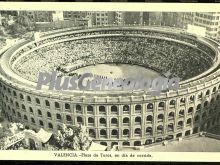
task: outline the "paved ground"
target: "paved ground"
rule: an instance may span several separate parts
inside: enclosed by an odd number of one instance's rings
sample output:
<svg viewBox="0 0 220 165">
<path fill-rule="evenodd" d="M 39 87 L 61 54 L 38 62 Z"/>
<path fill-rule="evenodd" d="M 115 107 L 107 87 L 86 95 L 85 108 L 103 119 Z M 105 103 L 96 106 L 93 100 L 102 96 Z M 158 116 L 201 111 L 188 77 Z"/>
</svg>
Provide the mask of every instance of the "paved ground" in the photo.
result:
<svg viewBox="0 0 220 165">
<path fill-rule="evenodd" d="M 198 138 L 194 138 L 187 140 L 179 141 L 181 142 L 175 141 L 170 143 L 166 146 L 162 146 L 162 145 L 155 146 L 145 149 L 145 151 L 154 152 L 220 152 L 220 140 L 210 138 L 206 137 L 196 137 Z"/>
</svg>

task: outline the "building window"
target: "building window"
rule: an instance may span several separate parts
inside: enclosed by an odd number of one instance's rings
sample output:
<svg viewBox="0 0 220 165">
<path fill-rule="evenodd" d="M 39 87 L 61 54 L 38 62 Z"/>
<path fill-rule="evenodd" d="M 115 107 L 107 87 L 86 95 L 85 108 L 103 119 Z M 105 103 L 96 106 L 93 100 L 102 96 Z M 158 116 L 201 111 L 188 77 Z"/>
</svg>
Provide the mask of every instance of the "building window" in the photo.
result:
<svg viewBox="0 0 220 165">
<path fill-rule="evenodd" d="M 163 127 L 164 126 L 161 125 L 157 126 L 157 132 L 158 134 L 162 134 L 163 132 Z"/>
<path fill-rule="evenodd" d="M 46 107 L 50 107 L 50 104 L 48 100 L 45 100 L 45 103 Z"/>
<path fill-rule="evenodd" d="M 56 109 L 60 109 L 60 104 L 57 102 L 55 102 L 55 107 Z"/>
<path fill-rule="evenodd" d="M 82 117 L 77 117 L 77 122 L 79 123 L 83 123 L 83 121 Z"/>
<path fill-rule="evenodd" d="M 140 128 L 136 128 L 134 132 L 135 136 L 140 136 L 141 134 L 141 129 Z"/>
<path fill-rule="evenodd" d="M 50 112 L 47 112 L 47 117 L 50 118 L 52 117 Z"/>
<path fill-rule="evenodd" d="M 26 107 L 22 104 L 22 107 L 23 111 L 26 111 Z"/>
<path fill-rule="evenodd" d="M 100 124 L 106 124 L 106 119 L 104 118 L 100 118 L 99 122 L 100 120 Z"/>
<path fill-rule="evenodd" d="M 57 120 L 61 120 L 62 119 L 60 114 L 56 114 L 56 116 Z"/>
<path fill-rule="evenodd" d="M 129 136 L 130 132 L 129 133 L 129 129 L 124 129 L 123 132 L 124 137 L 125 136 Z"/>
<path fill-rule="evenodd" d="M 37 97 L 35 100 L 36 100 L 36 104 L 40 105 L 40 101 Z"/>
<path fill-rule="evenodd" d="M 20 99 L 23 100 L 24 100 L 24 97 L 21 93 L 20 95 Z"/>
<path fill-rule="evenodd" d="M 48 123 L 48 127 L 49 129 L 53 129 L 53 125 L 50 123 Z"/>
<path fill-rule="evenodd" d="M 135 107 L 135 111 L 136 113 L 140 113 L 142 109 L 141 105 L 136 105 Z"/>
<path fill-rule="evenodd" d="M 112 118 L 111 121 L 112 126 L 113 125 L 117 125 L 118 123 L 117 119 L 116 118 Z"/>
<path fill-rule="evenodd" d="M 40 120 L 39 122 L 40 126 L 44 126 L 43 121 Z"/>
<path fill-rule="evenodd" d="M 124 105 L 123 108 L 123 113 L 129 113 L 129 109 L 130 109 L 128 105 Z"/>
<path fill-rule="evenodd" d="M 72 120 L 71 116 L 67 115 L 66 114 L 66 119 L 68 122 L 72 122 Z"/>
<path fill-rule="evenodd" d="M 101 114 L 105 114 L 105 107 L 103 106 L 99 106 L 99 113 Z"/>
<path fill-rule="evenodd" d="M 127 118 L 123 118 L 123 124 L 128 125 L 129 125 L 129 118 L 125 117 Z"/>
<path fill-rule="evenodd" d="M 100 129 L 100 135 L 103 136 L 107 136 L 106 130 L 102 129 L 101 131 Z"/>
<path fill-rule="evenodd" d="M 141 125 L 141 117 L 136 117 L 135 120 L 135 125 Z"/>
<path fill-rule="evenodd" d="M 41 110 L 38 109 L 38 116 L 42 116 L 42 114 Z"/>
<path fill-rule="evenodd" d="M 153 116 L 152 115 L 148 115 L 146 121 L 147 119 L 147 123 L 151 123 L 153 120 Z"/>
<path fill-rule="evenodd" d="M 31 118 L 31 121 L 34 125 L 35 123 L 35 122 L 34 118 Z"/>
<path fill-rule="evenodd" d="M 88 119 L 88 123 L 90 124 L 94 124 L 94 118 L 90 117 Z"/>
<path fill-rule="evenodd" d="M 65 104 L 65 109 L 69 110 L 70 108 L 70 104 L 66 103 Z"/>
<path fill-rule="evenodd" d="M 31 97 L 29 96 L 27 96 L 27 101 L 30 102 L 31 102 Z"/>
<path fill-rule="evenodd" d="M 90 104 L 88 107 L 87 105 L 87 113 L 89 114 L 93 114 L 93 108 Z"/>
<path fill-rule="evenodd" d="M 158 117 L 158 122 L 162 122 L 164 118 L 164 115 L 163 114 L 159 114 Z"/>
<path fill-rule="evenodd" d="M 32 115 L 33 114 L 33 110 L 32 107 L 29 107 L 29 111 Z"/>
<path fill-rule="evenodd" d="M 25 114 L 24 116 L 24 120 L 28 120 L 27 116 Z"/>
<path fill-rule="evenodd" d="M 115 137 L 116 136 L 118 135 L 118 131 L 114 129 L 111 131 L 111 135 Z"/>
<path fill-rule="evenodd" d="M 147 127 L 146 130 L 146 134 L 150 135 L 154 132 L 153 131 L 152 127 Z"/>
<path fill-rule="evenodd" d="M 113 114 L 117 114 L 117 106 L 113 105 L 111 108 L 111 113 Z"/>
</svg>

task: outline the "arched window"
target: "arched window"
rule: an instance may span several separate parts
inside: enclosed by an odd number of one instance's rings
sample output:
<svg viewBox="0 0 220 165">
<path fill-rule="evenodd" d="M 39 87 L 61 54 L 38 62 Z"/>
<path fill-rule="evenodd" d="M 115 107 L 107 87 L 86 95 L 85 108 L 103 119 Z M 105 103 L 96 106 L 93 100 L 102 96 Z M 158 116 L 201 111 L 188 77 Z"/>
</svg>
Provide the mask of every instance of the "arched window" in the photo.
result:
<svg viewBox="0 0 220 165">
<path fill-rule="evenodd" d="M 66 103 L 65 104 L 65 109 L 68 110 L 70 109 L 70 104 Z"/>
<path fill-rule="evenodd" d="M 34 125 L 35 123 L 35 122 L 34 118 L 31 118 L 31 121 Z"/>
<path fill-rule="evenodd" d="M 190 96 L 190 101 L 193 102 L 194 100 L 194 96 L 192 96 L 194 95 Z"/>
<path fill-rule="evenodd" d="M 179 111 L 179 115 L 180 117 L 184 116 L 184 110 L 183 109 Z"/>
<path fill-rule="evenodd" d="M 90 124 L 94 124 L 94 118 L 90 117 L 88 119 L 88 123 Z"/>
<path fill-rule="evenodd" d="M 159 114 L 158 117 L 158 121 L 161 121 L 159 122 L 163 121 L 164 117 L 164 115 L 163 114 Z"/>
<path fill-rule="evenodd" d="M 83 121 L 82 117 L 78 116 L 77 118 L 77 122 L 80 123 L 84 122 Z"/>
<path fill-rule="evenodd" d="M 115 129 L 114 128 L 111 132 L 112 137 L 113 136 L 117 136 L 118 135 L 118 131 Z"/>
<path fill-rule="evenodd" d="M 118 124 L 118 120 L 116 118 L 112 118 L 111 120 L 111 124 L 116 125 Z"/>
<path fill-rule="evenodd" d="M 137 137 L 137 135 L 140 136 L 141 134 L 141 129 L 140 128 L 136 128 L 134 132 Z"/>
<path fill-rule="evenodd" d="M 55 108 L 58 109 L 60 108 L 60 104 L 57 102 L 55 102 Z"/>
<path fill-rule="evenodd" d="M 190 107 L 188 110 L 188 114 L 193 113 L 193 107 Z"/>
<path fill-rule="evenodd" d="M 93 114 L 93 106 L 89 105 L 87 107 L 87 113 L 89 114 Z"/>
<path fill-rule="evenodd" d="M 42 114 L 41 110 L 38 109 L 38 116 L 42 116 Z"/>
<path fill-rule="evenodd" d="M 40 120 L 39 122 L 40 126 L 44 126 L 43 121 Z"/>
<path fill-rule="evenodd" d="M 148 123 L 151 123 L 153 120 L 153 116 L 152 115 L 148 115 L 146 119 Z"/>
<path fill-rule="evenodd" d="M 23 100 L 24 100 L 24 98 L 23 94 L 20 94 L 20 99 Z"/>
<path fill-rule="evenodd" d="M 14 97 L 17 97 L 17 94 L 14 90 L 13 93 Z"/>
<path fill-rule="evenodd" d="M 164 108 L 165 105 L 164 102 L 160 102 L 158 105 L 159 108 Z"/>
<path fill-rule="evenodd" d="M 125 125 L 129 124 L 129 119 L 130 118 L 127 117 L 123 118 L 123 124 L 127 124 Z"/>
<path fill-rule="evenodd" d="M 50 118 L 52 117 L 50 112 L 47 112 L 47 117 Z"/>
<path fill-rule="evenodd" d="M 186 99 L 185 98 L 181 98 L 180 101 L 181 104 L 184 104 Z"/>
<path fill-rule="evenodd" d="M 201 104 L 198 104 L 197 107 L 196 111 L 197 109 L 197 111 L 201 110 Z"/>
<path fill-rule="evenodd" d="M 24 120 L 28 120 L 27 116 L 25 114 L 24 116 Z"/>
<path fill-rule="evenodd" d="M 208 101 L 205 101 L 204 106 L 205 107 L 209 106 L 208 105 Z"/>
<path fill-rule="evenodd" d="M 38 98 L 34 99 L 36 100 L 36 104 L 40 104 L 40 100 Z"/>
<path fill-rule="evenodd" d="M 125 136 L 129 136 L 130 132 L 129 133 L 129 129 L 124 129 L 123 132 L 124 137 Z"/>
<path fill-rule="evenodd" d="M 77 112 L 81 112 L 82 110 L 81 106 L 77 104 L 76 106 L 76 110 Z"/>
<path fill-rule="evenodd" d="M 26 109 L 25 105 L 22 104 L 22 108 L 25 112 L 26 110 Z"/>
<path fill-rule="evenodd" d="M 163 133 L 163 127 L 164 126 L 161 125 L 157 126 L 157 133 L 161 133 L 159 134 Z"/>
<path fill-rule="evenodd" d="M 173 123 L 169 123 L 168 126 L 168 131 L 173 131 L 174 130 L 174 126 Z"/>
<path fill-rule="evenodd" d="M 210 94 L 210 90 L 207 90 L 206 92 L 206 96 L 209 96 Z"/>
<path fill-rule="evenodd" d="M 104 118 L 100 118 L 99 122 L 100 120 L 100 124 L 106 124 L 106 119 Z"/>
<path fill-rule="evenodd" d="M 100 131 L 100 135 L 103 136 L 107 136 L 106 130 L 102 129 Z"/>
<path fill-rule="evenodd" d="M 175 106 L 175 100 L 171 100 L 170 103 L 171 106 Z"/>
<path fill-rule="evenodd" d="M 129 109 L 130 109 L 128 105 L 124 105 L 123 108 L 123 113 L 129 113 Z"/>
<path fill-rule="evenodd" d="M 61 120 L 61 115 L 60 114 L 56 114 L 56 116 L 57 120 Z"/>
<path fill-rule="evenodd" d="M 153 132 L 153 131 L 152 127 L 147 127 L 146 130 L 146 134 L 150 134 L 150 136 Z"/>
<path fill-rule="evenodd" d="M 136 117 L 135 120 L 135 124 L 139 124 L 140 126 L 141 122 L 141 117 Z"/>
<path fill-rule="evenodd" d="M 96 136 L 95 130 L 93 129 L 89 129 L 89 136 L 95 138 Z"/>
<path fill-rule="evenodd" d="M 112 107 L 111 105 L 111 113 L 113 114 L 117 114 L 117 106 L 113 105 Z"/>
<path fill-rule="evenodd" d="M 99 106 L 99 113 L 101 114 L 105 114 L 106 112 L 105 111 L 105 107 L 103 106 Z"/>
<path fill-rule="evenodd" d="M 141 105 L 135 105 L 135 111 L 136 113 L 140 113 L 142 108 Z"/>
<path fill-rule="evenodd" d="M 66 118 L 67 122 L 71 122 L 72 120 L 71 116 L 67 115 L 66 114 Z"/>
<path fill-rule="evenodd" d="M 45 100 L 45 105 L 48 107 L 50 107 L 50 104 L 48 100 Z"/>
<path fill-rule="evenodd" d="M 30 102 L 31 102 L 31 97 L 29 96 L 27 96 L 27 101 Z"/>
<path fill-rule="evenodd" d="M 170 112 L 169 114 L 169 118 L 174 118 L 174 112 Z"/>
<path fill-rule="evenodd" d="M 153 104 L 151 103 L 150 102 L 147 106 L 147 110 L 153 110 Z"/>
<path fill-rule="evenodd" d="M 179 121 L 178 124 L 179 127 L 182 127 L 183 125 L 183 121 Z"/>
<path fill-rule="evenodd" d="M 53 129 L 53 127 L 52 123 L 48 123 L 48 127 L 49 129 Z"/>
<path fill-rule="evenodd" d="M 216 87 L 214 87 L 212 91 L 214 94 L 216 91 Z"/>
<path fill-rule="evenodd" d="M 19 112 L 17 112 L 18 117 L 21 118 L 21 113 Z"/>
<path fill-rule="evenodd" d="M 29 111 L 32 115 L 33 114 L 33 110 L 32 107 L 29 107 Z"/>
<path fill-rule="evenodd" d="M 15 102 L 17 108 L 19 108 L 19 106 L 18 102 Z"/>
<path fill-rule="evenodd" d="M 192 120 L 190 117 L 188 120 L 187 118 L 187 124 L 191 124 Z"/>
</svg>

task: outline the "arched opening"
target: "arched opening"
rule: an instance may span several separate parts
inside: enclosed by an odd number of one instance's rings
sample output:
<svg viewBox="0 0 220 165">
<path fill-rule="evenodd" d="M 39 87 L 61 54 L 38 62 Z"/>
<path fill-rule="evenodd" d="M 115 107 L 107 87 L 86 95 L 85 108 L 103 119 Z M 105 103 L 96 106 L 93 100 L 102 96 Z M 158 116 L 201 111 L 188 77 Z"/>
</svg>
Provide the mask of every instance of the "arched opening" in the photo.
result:
<svg viewBox="0 0 220 165">
<path fill-rule="evenodd" d="M 149 145 L 152 144 L 152 139 L 148 139 L 145 141 L 145 145 Z"/>
<path fill-rule="evenodd" d="M 180 100 L 180 104 L 184 104 L 185 102 L 185 98 L 181 98 Z"/>
<path fill-rule="evenodd" d="M 124 129 L 123 132 L 123 136 L 129 136 L 130 132 L 129 129 Z"/>
<path fill-rule="evenodd" d="M 78 116 L 77 119 L 77 123 L 78 123 L 82 124 L 83 122 L 83 121 L 82 117 Z"/>
<path fill-rule="evenodd" d="M 47 112 L 47 117 L 50 118 L 52 117 L 50 112 Z"/>
<path fill-rule="evenodd" d="M 87 113 L 89 114 L 93 114 L 93 106 L 89 105 L 87 107 Z"/>
<path fill-rule="evenodd" d="M 134 132 L 135 134 L 135 136 L 141 136 L 141 129 L 140 128 L 136 128 Z"/>
<path fill-rule="evenodd" d="M 30 102 L 31 102 L 31 97 L 29 96 L 27 96 L 27 101 Z"/>
<path fill-rule="evenodd" d="M 41 119 L 39 122 L 40 126 L 42 126 L 43 128 L 44 124 L 42 120 Z"/>
<path fill-rule="evenodd" d="M 38 104 L 40 104 L 40 100 L 38 98 L 34 99 L 36 100 L 36 104 L 40 105 Z"/>
<path fill-rule="evenodd" d="M 112 107 L 111 105 L 111 113 L 113 114 L 117 114 L 118 110 L 117 106 L 113 105 Z"/>
<path fill-rule="evenodd" d="M 201 110 L 201 104 L 198 104 L 196 110 L 199 111 Z"/>
<path fill-rule="evenodd" d="M 105 114 L 106 113 L 105 108 L 104 106 L 99 106 L 99 113 L 101 114 Z"/>
<path fill-rule="evenodd" d="M 130 109 L 128 105 L 124 105 L 123 108 L 123 113 L 129 113 L 129 109 Z"/>
<path fill-rule="evenodd" d="M 152 127 L 147 127 L 146 130 L 146 134 L 148 135 L 152 135 L 153 131 Z"/>
<path fill-rule="evenodd" d="M 68 110 L 70 109 L 70 104 L 66 103 L 65 104 L 65 109 Z"/>
<path fill-rule="evenodd" d="M 184 110 L 183 109 L 179 111 L 179 117 L 183 117 L 184 115 Z"/>
<path fill-rule="evenodd" d="M 123 142 L 122 145 L 125 146 L 130 146 L 130 142 Z"/>
<path fill-rule="evenodd" d="M 50 107 L 50 104 L 48 100 L 45 100 L 45 103 L 46 107 Z"/>
<path fill-rule="evenodd" d="M 194 96 L 192 96 L 194 95 L 190 96 L 190 102 L 193 102 L 194 100 Z"/>
<path fill-rule="evenodd" d="M 153 116 L 152 115 L 148 115 L 146 119 L 147 121 L 147 123 L 152 123 L 153 119 Z"/>
<path fill-rule="evenodd" d="M 135 141 L 134 144 L 134 146 L 141 146 L 141 141 Z"/>
<path fill-rule="evenodd" d="M 135 105 L 135 113 L 141 113 L 142 108 L 141 105 Z"/>
<path fill-rule="evenodd" d="M 205 100 L 204 107 L 208 107 L 208 101 L 206 101 Z"/>
<path fill-rule="evenodd" d="M 118 130 L 114 129 L 111 131 L 112 138 L 113 137 L 117 137 L 118 135 Z"/>
<path fill-rule="evenodd" d="M 112 126 L 113 125 L 117 125 L 118 123 L 118 122 L 117 118 L 112 118 L 111 121 Z"/>
<path fill-rule="evenodd" d="M 95 130 L 93 129 L 89 129 L 89 136 L 95 138 L 96 136 Z"/>
<path fill-rule="evenodd" d="M 169 116 L 169 119 L 173 119 L 174 117 L 174 112 L 170 112 L 168 116 Z"/>
<path fill-rule="evenodd" d="M 194 113 L 193 112 L 193 107 L 190 107 L 188 110 L 188 114 Z"/>
<path fill-rule="evenodd" d="M 42 114 L 41 110 L 38 109 L 38 116 L 42 116 Z"/>
<path fill-rule="evenodd" d="M 158 126 L 157 127 L 157 134 L 162 134 L 163 132 L 163 127 L 164 126 L 160 125 Z"/>
<path fill-rule="evenodd" d="M 117 146 L 118 146 L 118 142 L 112 142 L 111 145 L 112 147 L 116 145 Z"/>
<path fill-rule="evenodd" d="M 88 119 L 88 124 L 90 125 L 94 125 L 94 118 L 90 117 Z"/>
<path fill-rule="evenodd" d="M 206 96 L 209 96 L 210 94 L 210 90 L 207 90 L 206 92 Z"/>
<path fill-rule="evenodd" d="M 25 111 L 26 111 L 26 109 L 25 105 L 22 104 L 22 110 Z"/>
<path fill-rule="evenodd" d="M 125 117 L 127 118 L 123 118 L 123 124 L 125 125 L 129 125 L 129 118 Z"/>
<path fill-rule="evenodd" d="M 28 119 L 26 115 L 24 115 L 24 120 L 26 120 L 27 122 Z"/>
<path fill-rule="evenodd" d="M 55 102 L 55 107 L 56 109 L 60 109 L 60 104 L 57 102 Z"/>
<path fill-rule="evenodd" d="M 181 127 L 179 128 L 183 127 L 183 121 L 179 121 L 178 123 L 178 127 Z"/>
<path fill-rule="evenodd" d="M 158 105 L 158 107 L 159 109 L 163 109 L 165 106 L 164 102 L 160 102 Z"/>
<path fill-rule="evenodd" d="M 153 105 L 154 104 L 150 103 L 148 104 L 147 105 L 147 110 L 149 111 L 153 111 Z"/>
<path fill-rule="evenodd" d="M 190 130 L 188 130 L 185 132 L 185 136 L 189 136 L 190 134 Z"/>
<path fill-rule="evenodd" d="M 158 117 L 158 122 L 162 122 L 164 118 L 164 115 L 163 114 L 159 114 Z"/>
<path fill-rule="evenodd" d="M 182 137 L 182 133 L 178 133 L 176 136 L 176 138 L 178 138 Z"/>
<path fill-rule="evenodd" d="M 190 125 L 192 123 L 192 119 L 190 118 L 188 119 L 187 120 L 187 125 Z"/>
<path fill-rule="evenodd" d="M 79 106 L 77 103 L 76 108 L 76 112 L 78 113 L 82 113 L 82 109 L 80 104 Z"/>
<path fill-rule="evenodd" d="M 174 131 L 174 127 L 173 123 L 169 123 L 168 126 L 168 131 Z"/>
<path fill-rule="evenodd" d="M 56 114 L 56 116 L 57 120 L 61 120 L 61 115 L 60 114 Z"/>
<path fill-rule="evenodd" d="M 101 131 L 100 129 L 100 136 L 102 137 L 106 137 L 107 135 L 106 130 L 102 129 Z"/>
<path fill-rule="evenodd" d="M 105 125 L 106 123 L 106 119 L 104 118 L 100 118 L 100 123 L 101 125 Z"/>
<path fill-rule="evenodd" d="M 170 106 L 173 107 L 175 106 L 176 101 L 175 100 L 171 100 L 170 102 Z"/>
<path fill-rule="evenodd" d="M 66 114 L 66 118 L 67 122 L 72 122 L 72 120 L 71 116 L 67 115 Z"/>
<path fill-rule="evenodd" d="M 136 117 L 135 120 L 135 124 L 137 125 L 141 125 L 141 117 Z"/>
<path fill-rule="evenodd" d="M 214 87 L 212 91 L 214 94 L 216 91 L 216 87 Z"/>
<path fill-rule="evenodd" d="M 35 122 L 34 118 L 31 118 L 31 121 L 34 125 L 35 123 Z"/>
<path fill-rule="evenodd" d="M 107 146 L 107 143 L 105 142 L 100 142 L 101 145 Z"/>
<path fill-rule="evenodd" d="M 24 98 L 23 94 L 20 94 L 20 99 L 23 100 L 24 100 Z"/>
</svg>

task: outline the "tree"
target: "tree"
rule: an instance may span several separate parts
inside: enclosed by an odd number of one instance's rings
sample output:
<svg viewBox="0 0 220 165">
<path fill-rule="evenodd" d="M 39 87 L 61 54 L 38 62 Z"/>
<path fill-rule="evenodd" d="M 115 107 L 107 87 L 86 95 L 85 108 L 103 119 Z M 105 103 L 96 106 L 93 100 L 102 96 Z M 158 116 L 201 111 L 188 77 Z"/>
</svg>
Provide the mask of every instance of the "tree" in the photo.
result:
<svg viewBox="0 0 220 165">
<path fill-rule="evenodd" d="M 77 126 L 73 128 L 68 127 L 64 124 L 62 128 L 58 133 L 58 134 L 54 136 L 55 138 L 55 140 L 53 144 L 59 149 L 66 150 L 82 150 L 84 151 L 89 149 L 91 142 L 91 138 L 90 138 L 88 133 L 85 127 L 81 125 Z"/>
</svg>

